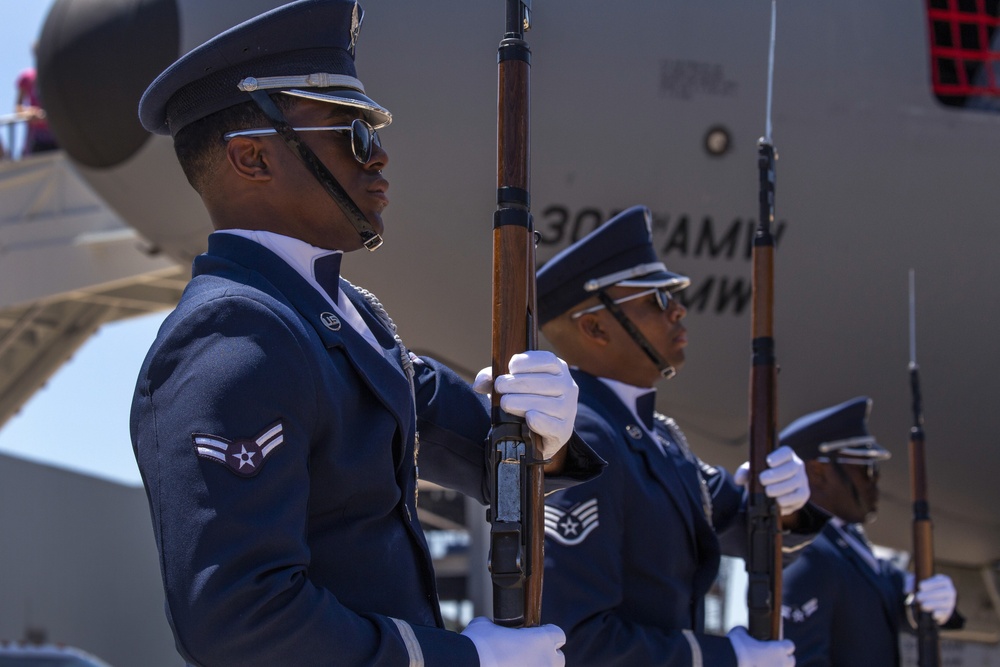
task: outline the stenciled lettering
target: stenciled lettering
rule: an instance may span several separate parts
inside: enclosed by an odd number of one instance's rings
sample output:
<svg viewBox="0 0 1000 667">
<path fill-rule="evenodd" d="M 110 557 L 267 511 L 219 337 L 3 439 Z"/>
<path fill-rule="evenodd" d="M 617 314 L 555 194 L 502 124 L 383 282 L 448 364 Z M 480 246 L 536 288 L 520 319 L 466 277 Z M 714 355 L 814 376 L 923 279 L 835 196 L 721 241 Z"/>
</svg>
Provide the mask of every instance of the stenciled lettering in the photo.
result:
<svg viewBox="0 0 1000 667">
<path fill-rule="evenodd" d="M 742 313 L 750 303 L 752 295 L 752 285 L 750 280 L 740 277 L 710 275 L 696 281 L 687 289 L 678 293 L 679 300 L 689 312 L 703 313 L 708 312 L 720 314 L 728 312 L 738 315 Z"/>
<path fill-rule="evenodd" d="M 659 228 L 664 231 L 657 235 L 658 226 L 654 225 L 654 245 L 658 235 L 667 237 L 657 246 L 660 254 L 665 258 L 672 256 L 691 257 L 703 257 L 733 259 L 741 249 L 743 258 L 749 261 L 752 257 L 753 240 L 756 230 L 756 220 L 736 218 L 725 229 L 712 218 L 707 216 L 694 226 L 686 215 L 680 215 L 672 225 L 668 223 Z M 787 224 L 783 221 L 779 221 L 772 231 L 777 247 Z"/>
<path fill-rule="evenodd" d="M 734 95 L 738 88 L 738 84 L 727 77 L 722 64 L 681 59 L 666 59 L 661 61 L 660 74 L 660 89 L 661 93 L 687 101 L 697 94 L 726 97 Z"/>
<path fill-rule="evenodd" d="M 560 205 L 551 205 L 542 210 L 541 216 L 536 227 L 540 237 L 539 243 L 543 245 L 557 245 L 574 243 L 599 227 L 603 223 L 622 210 L 612 210 L 606 214 L 600 209 L 593 207 L 586 207 L 573 214 L 568 207 Z"/>
<path fill-rule="evenodd" d="M 697 217 L 685 213 L 675 214 L 653 211 L 652 216 L 653 243 L 659 255 L 670 266 L 673 259 L 693 259 L 719 261 L 751 260 L 757 220 L 750 217 L 735 217 L 724 221 L 708 216 Z M 752 285 L 749 277 L 745 277 L 713 273 L 708 275 L 693 275 L 694 281 L 691 287 L 680 293 L 681 301 L 689 311 L 703 313 L 730 313 L 739 315 L 748 309 L 752 296 Z M 555 250 L 578 241 L 623 209 L 605 210 L 598 207 L 588 206 L 576 209 L 566 205 L 554 204 L 543 209 L 536 221 L 540 247 L 548 246 Z M 786 221 L 780 220 L 771 227 L 776 246 L 780 244 L 787 227 Z M 541 256 L 552 256 L 544 251 Z"/>
</svg>

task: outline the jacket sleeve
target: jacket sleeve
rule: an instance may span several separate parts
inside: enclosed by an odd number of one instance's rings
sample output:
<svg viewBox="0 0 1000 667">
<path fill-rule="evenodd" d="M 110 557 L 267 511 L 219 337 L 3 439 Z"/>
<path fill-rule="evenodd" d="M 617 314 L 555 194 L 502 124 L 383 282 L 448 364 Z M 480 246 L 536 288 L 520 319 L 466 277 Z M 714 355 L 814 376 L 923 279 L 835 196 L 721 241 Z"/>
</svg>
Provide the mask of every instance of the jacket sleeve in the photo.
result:
<svg viewBox="0 0 1000 667">
<path fill-rule="evenodd" d="M 415 391 L 420 448 L 419 463 L 421 477 L 474 498 L 482 504 L 489 504 L 490 453 L 487 445 L 491 426 L 489 399 L 474 392 L 468 383 L 441 363 L 427 358 L 420 358 L 415 365 Z M 606 464 L 576 432 L 568 443 L 567 462 L 559 476 L 546 475 L 545 492 L 552 492 L 596 477 Z"/>
<path fill-rule="evenodd" d="M 694 633 L 689 630 L 668 629 L 633 622 L 624 612 L 623 547 L 630 512 L 625 504 L 627 477 L 612 458 L 610 465 L 597 479 L 549 496 L 546 505 L 546 548 L 542 621 L 560 626 L 567 633 L 567 642 L 563 650 L 568 665 L 591 666 L 615 665 L 619 667 L 678 666 L 690 667 L 700 653 L 703 665 L 736 666 L 735 656 L 728 638 Z M 606 458 L 610 454 L 602 443 L 614 443 L 615 436 L 601 424 L 584 425 L 578 420 L 577 427 L 581 436 Z M 555 524 L 567 520 L 580 525 L 560 531 Z M 588 522 L 588 516 L 598 520 Z"/>
<path fill-rule="evenodd" d="M 319 587 L 309 578 L 310 447 L 319 410 L 351 409 L 318 405 L 319 382 L 314 360 L 301 343 L 307 336 L 297 318 L 248 297 L 221 296 L 208 303 L 178 311 L 167 320 L 139 376 L 132 407 L 132 441 L 149 499 L 165 590 L 167 612 L 180 653 L 193 665 L 300 665 L 408 665 L 416 645 L 424 645 L 427 656 L 448 653 L 463 664 L 478 664 L 474 647 L 465 637 L 435 628 L 411 626 L 387 616 L 345 607 L 330 590 Z M 227 465 L 232 449 L 220 456 L 216 447 L 223 438 L 238 444 L 243 438 L 253 455 Z M 260 433 L 271 433 L 267 454 L 253 446 Z"/>
</svg>

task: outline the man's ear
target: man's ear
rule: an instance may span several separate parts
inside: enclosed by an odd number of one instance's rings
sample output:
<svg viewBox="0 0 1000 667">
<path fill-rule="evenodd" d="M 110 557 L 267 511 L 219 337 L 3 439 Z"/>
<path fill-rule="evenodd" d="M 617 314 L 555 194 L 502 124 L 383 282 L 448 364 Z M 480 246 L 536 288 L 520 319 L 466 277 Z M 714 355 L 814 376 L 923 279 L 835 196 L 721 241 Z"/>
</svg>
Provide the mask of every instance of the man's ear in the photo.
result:
<svg viewBox="0 0 1000 667">
<path fill-rule="evenodd" d="M 831 470 L 831 466 L 815 460 L 806 460 L 805 465 L 808 479 L 811 490 L 815 490 L 824 491 L 828 489 L 831 482 L 829 474 Z"/>
<path fill-rule="evenodd" d="M 268 161 L 265 155 L 263 142 L 257 139 L 246 137 L 235 137 L 227 142 L 226 149 L 228 163 L 239 176 L 248 180 L 257 181 L 265 181 L 271 179 Z"/>
<path fill-rule="evenodd" d="M 588 342 L 595 345 L 604 346 L 608 344 L 610 340 L 607 330 L 603 326 L 602 318 L 596 313 L 586 313 L 575 319 L 575 323 L 578 330 Z"/>
</svg>

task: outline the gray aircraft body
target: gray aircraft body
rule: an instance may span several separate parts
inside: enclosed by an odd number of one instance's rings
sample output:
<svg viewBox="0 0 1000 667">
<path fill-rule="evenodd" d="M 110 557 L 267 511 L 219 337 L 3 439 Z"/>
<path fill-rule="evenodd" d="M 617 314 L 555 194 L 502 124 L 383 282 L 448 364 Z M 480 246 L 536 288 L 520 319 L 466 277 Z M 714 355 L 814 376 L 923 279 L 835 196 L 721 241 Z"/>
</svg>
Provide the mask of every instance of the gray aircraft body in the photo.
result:
<svg viewBox="0 0 1000 667">
<path fill-rule="evenodd" d="M 997 11 L 970 9 L 965 18 L 931 18 L 936 2 L 845 0 L 836 3 L 778 2 L 772 132 L 777 151 L 775 336 L 778 361 L 779 428 L 799 415 L 866 393 L 874 398 L 871 429 L 894 456 L 883 469 L 880 519 L 869 530 L 876 542 L 904 550 L 911 546 L 907 442 L 912 419 L 909 390 L 908 271 L 916 274 L 916 341 L 923 386 L 930 498 L 939 561 L 989 573 L 1000 557 L 999 413 L 989 401 L 999 396 L 996 290 L 1000 280 L 1000 193 L 991 164 L 1000 151 L 1000 116 L 990 103 L 998 87 L 985 69 L 961 63 L 962 78 L 931 57 L 974 40 L 965 24 L 976 26 L 979 51 L 990 53 Z M 764 130 L 771 3 L 764 0 L 537 1 L 531 17 L 531 192 L 540 263 L 615 213 L 637 203 L 654 211 L 654 240 L 667 267 L 693 278 L 687 293 L 688 361 L 678 377 L 662 385 L 658 408 L 678 420 L 702 459 L 731 469 L 747 458 L 751 239 L 758 212 L 756 142 Z M 355 252 L 345 260 L 345 276 L 379 295 L 408 345 L 471 373 L 489 362 L 491 246 L 496 180 L 496 48 L 502 34 L 504 4 L 499 2 L 370 0 L 358 48 L 358 71 L 371 96 L 393 112 L 395 121 L 380 134 L 389 153 L 385 246 L 374 253 Z M 176 164 L 169 138 L 147 136 L 134 116 L 139 94 L 162 67 L 222 29 L 280 3 L 270 0 L 58 0 L 43 30 L 39 51 L 40 82 L 56 135 L 90 185 L 158 251 L 186 265 L 204 246 L 210 220 Z"/>
</svg>

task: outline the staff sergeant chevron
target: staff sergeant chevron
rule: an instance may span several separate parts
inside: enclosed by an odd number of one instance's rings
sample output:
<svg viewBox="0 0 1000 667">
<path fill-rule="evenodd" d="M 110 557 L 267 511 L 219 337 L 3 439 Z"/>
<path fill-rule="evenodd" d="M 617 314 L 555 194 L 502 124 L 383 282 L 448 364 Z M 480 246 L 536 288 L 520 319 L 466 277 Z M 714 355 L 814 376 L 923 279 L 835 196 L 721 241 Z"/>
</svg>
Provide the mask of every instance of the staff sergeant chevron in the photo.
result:
<svg viewBox="0 0 1000 667">
<path fill-rule="evenodd" d="M 549 505 L 545 505 L 545 533 L 550 537 L 563 545 L 572 546 L 579 544 L 599 525 L 598 502 L 596 498 L 579 504 L 567 511 Z"/>
</svg>

